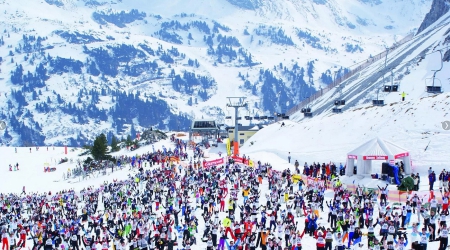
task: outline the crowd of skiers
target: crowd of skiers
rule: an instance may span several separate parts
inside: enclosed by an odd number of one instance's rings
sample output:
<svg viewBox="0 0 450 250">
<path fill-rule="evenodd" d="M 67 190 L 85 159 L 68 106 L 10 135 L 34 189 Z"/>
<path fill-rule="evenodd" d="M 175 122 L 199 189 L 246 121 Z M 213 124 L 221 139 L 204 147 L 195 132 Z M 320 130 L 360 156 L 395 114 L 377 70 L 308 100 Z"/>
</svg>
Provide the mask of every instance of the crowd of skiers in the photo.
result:
<svg viewBox="0 0 450 250">
<path fill-rule="evenodd" d="M 344 249 L 390 249 L 403 250 L 411 241 L 414 249 L 426 250 L 429 242 L 439 240 L 439 250 L 447 248 L 448 234 L 447 220 L 448 212 L 448 195 L 444 192 L 442 204 L 434 198 L 429 201 L 415 195 L 402 205 L 390 204 L 386 185 L 374 191 L 368 191 L 359 186 L 355 193 L 350 193 L 336 177 L 337 168 L 332 164 L 304 164 L 315 181 L 294 180 L 293 175 L 301 173 L 287 169 L 278 172 L 268 165 L 259 163 L 252 167 L 236 163 L 206 168 L 192 162 L 186 162 L 185 167 L 161 160 L 155 164 L 135 164 L 126 180 L 106 182 L 97 187 L 89 186 L 78 192 L 71 190 L 41 194 L 24 191 L 20 194 L 0 194 L 2 250 L 9 250 L 22 248 L 51 250 L 55 249 L 92 250 L 170 250 L 175 249 L 238 250 L 302 250 L 303 246 L 319 250 Z M 320 180 L 330 181 L 333 187 L 330 191 Z M 202 154 L 201 149 L 194 148 L 198 159 Z M 142 157 L 143 162 L 149 161 L 149 157 Z"/>
</svg>

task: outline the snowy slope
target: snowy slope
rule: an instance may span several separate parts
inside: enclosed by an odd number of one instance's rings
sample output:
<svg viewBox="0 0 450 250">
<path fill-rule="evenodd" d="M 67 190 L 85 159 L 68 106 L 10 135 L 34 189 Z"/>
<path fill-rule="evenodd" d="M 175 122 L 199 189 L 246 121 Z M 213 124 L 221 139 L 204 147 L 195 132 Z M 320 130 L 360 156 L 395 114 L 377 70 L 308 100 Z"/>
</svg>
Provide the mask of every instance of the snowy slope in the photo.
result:
<svg viewBox="0 0 450 250">
<path fill-rule="evenodd" d="M 260 131 L 244 145 L 242 151 L 248 155 L 259 155 L 275 147 L 274 153 L 280 157 L 286 159 L 289 152 L 301 162 L 325 162 L 346 163 L 346 154 L 363 143 L 375 137 L 380 137 L 394 142 L 410 150 L 414 168 L 426 169 L 430 167 L 444 167 L 449 164 L 446 152 L 450 149 L 447 142 L 450 138 L 450 131 L 444 130 L 442 122 L 450 120 L 450 81 L 450 64 L 446 61 L 442 62 L 442 70 L 436 73 L 435 85 L 442 85 L 444 93 L 440 94 L 430 94 L 426 92 L 426 85 L 431 85 L 433 73 L 441 67 L 441 49 L 443 56 L 448 50 L 448 35 L 450 16 L 448 13 L 434 25 L 423 31 L 423 35 L 400 47 L 388 55 L 387 68 L 396 67 L 393 71 L 394 77 L 394 84 L 399 84 L 399 92 L 385 93 L 380 90 L 378 98 L 387 104 L 381 108 L 372 106 L 372 100 L 377 99 L 377 91 L 384 86 L 382 75 L 379 71 L 384 69 L 384 59 L 376 63 L 341 85 L 331 90 L 310 104 L 313 114 L 313 118 L 305 118 L 303 114 L 298 112 L 291 116 L 291 121 L 285 121 L 286 127 L 280 129 L 280 123 L 276 123 Z M 344 112 L 336 115 L 331 111 L 336 99 L 346 100 L 346 106 L 340 106 Z M 405 102 L 401 102 L 401 94 L 403 91 L 407 94 Z M 388 70 L 385 77 L 389 79 L 390 74 Z M 390 80 L 384 84 L 391 85 Z M 342 87 L 342 94 L 338 91 Z"/>
</svg>

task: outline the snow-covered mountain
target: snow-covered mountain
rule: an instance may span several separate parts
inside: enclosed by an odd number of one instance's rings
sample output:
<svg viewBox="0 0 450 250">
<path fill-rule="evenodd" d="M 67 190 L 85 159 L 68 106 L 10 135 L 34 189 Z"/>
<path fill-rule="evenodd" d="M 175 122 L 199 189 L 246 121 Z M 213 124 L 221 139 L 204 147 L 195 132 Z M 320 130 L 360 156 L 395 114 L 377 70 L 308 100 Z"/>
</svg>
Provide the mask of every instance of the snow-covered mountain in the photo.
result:
<svg viewBox="0 0 450 250">
<path fill-rule="evenodd" d="M 291 1 L 287 0 L 190 0 L 158 1 L 116 0 L 108 1 L 84 0 L 0 1 L 3 14 L 0 18 L 0 63 L 1 119 L 7 122 L 8 128 L 0 139 L 3 145 L 60 144 L 81 145 L 101 132 L 125 136 L 151 126 L 163 129 L 187 129 L 192 118 L 213 117 L 222 120 L 229 114 L 225 108 L 226 96 L 247 96 L 251 107 L 241 115 L 269 114 L 286 111 L 318 89 L 330 84 L 334 78 L 347 73 L 355 63 L 366 60 L 409 34 L 415 33 L 426 13 L 430 10 L 431 0 L 352 0 L 348 1 L 322 0 Z"/>
<path fill-rule="evenodd" d="M 265 152 L 270 152 L 286 160 L 289 152 L 293 159 L 297 159 L 301 162 L 330 161 L 345 163 L 347 153 L 377 136 L 399 144 L 410 151 L 414 168 L 423 170 L 429 167 L 444 167 L 449 164 L 444 152 L 449 150 L 450 129 L 450 13 L 446 13 L 408 42 L 389 51 L 383 60 L 379 60 L 330 90 L 324 91 L 323 95 L 301 107 L 289 117 L 293 121 L 285 121 L 286 127 L 281 127 L 281 121 L 263 129 L 253 136 L 242 148 L 242 152 L 252 158 L 266 160 L 271 157 Z M 441 87 L 442 93 L 427 93 L 427 86 L 433 86 L 433 77 L 435 86 Z M 384 86 L 398 86 L 398 92 L 384 92 Z M 307 117 L 301 112 L 301 108 L 311 108 L 312 118 Z M 384 100 L 384 106 L 373 106 L 373 100 Z M 335 100 L 345 100 L 345 105 L 335 106 Z M 333 112 L 334 108 L 341 109 L 342 113 Z M 402 102 L 403 91 L 406 95 Z M 277 145 L 276 150 L 272 145 Z"/>
</svg>

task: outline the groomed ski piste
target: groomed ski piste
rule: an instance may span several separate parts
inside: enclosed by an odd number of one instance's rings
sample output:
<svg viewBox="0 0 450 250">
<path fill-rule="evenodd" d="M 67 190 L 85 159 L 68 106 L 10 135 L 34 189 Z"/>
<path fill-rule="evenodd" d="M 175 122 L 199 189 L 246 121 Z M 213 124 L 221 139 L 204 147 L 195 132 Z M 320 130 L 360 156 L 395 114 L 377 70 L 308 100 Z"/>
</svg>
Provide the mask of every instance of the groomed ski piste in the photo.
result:
<svg viewBox="0 0 450 250">
<path fill-rule="evenodd" d="M 132 168 L 129 164 L 124 164 L 120 170 L 116 168 L 113 173 L 109 169 L 105 175 L 99 173 L 85 179 L 81 178 L 74 178 L 64 179 L 62 174 L 76 167 L 78 159 L 82 160 L 87 156 L 81 157 L 77 156 L 84 150 L 70 147 L 66 155 L 64 148 L 40 147 L 37 151 L 35 147 L 17 148 L 17 154 L 14 147 L 0 148 L 4 164 L 1 170 L 2 182 L 0 186 L 0 192 L 4 195 L 13 193 L 20 196 L 24 186 L 28 195 L 32 193 L 44 194 L 52 193 L 46 197 L 50 202 L 57 192 L 72 189 L 79 195 L 80 190 L 90 187 L 93 191 L 110 183 L 119 183 L 123 180 L 129 180 L 132 184 L 138 171 L 137 167 Z M 273 140 L 270 145 L 259 145 L 259 138 L 265 137 L 269 140 L 275 136 L 282 138 L 287 138 L 293 134 L 288 128 L 298 126 L 298 123 L 286 121 L 286 127 L 280 130 L 280 123 L 275 123 L 260 131 L 255 137 L 255 141 L 252 146 L 245 145 L 240 152 L 250 157 L 253 161 L 270 164 L 273 173 L 289 169 L 292 175 L 296 172 L 293 164 L 296 159 L 300 160 L 300 170 L 305 160 L 299 158 L 300 154 L 294 152 L 290 163 L 279 151 L 268 149 L 264 151 L 260 148 L 272 148 L 283 149 L 283 144 L 281 140 Z M 305 219 L 312 214 L 307 207 L 301 210 L 299 217 L 294 208 L 287 208 L 295 203 L 294 195 L 299 191 L 298 184 L 293 184 L 293 192 L 289 194 L 288 203 L 284 202 L 284 192 L 287 182 L 283 183 L 281 175 L 279 183 L 282 183 L 279 199 L 274 199 L 275 204 L 280 204 L 277 220 L 282 221 L 281 215 L 285 214 L 288 219 L 288 210 L 293 213 L 295 224 L 295 232 L 302 233 L 305 228 Z M 256 223 L 250 227 L 256 238 L 247 245 L 251 250 L 262 228 L 269 228 L 271 209 L 266 208 L 268 196 L 271 200 L 268 178 L 264 177 L 258 188 L 259 203 L 254 205 L 259 209 L 256 214 L 257 222 L 261 222 L 261 215 L 263 210 L 267 221 L 265 227 L 258 227 Z M 202 237 L 206 227 L 202 215 L 204 211 L 200 208 L 200 204 L 195 201 L 199 188 L 188 191 L 188 201 L 194 212 L 192 214 L 198 221 L 197 230 L 191 230 L 197 242 L 190 249 L 209 249 L 207 239 Z M 225 212 L 219 212 L 217 219 L 212 216 L 210 220 L 222 223 L 228 214 L 229 200 L 230 196 L 233 192 L 237 197 L 236 204 L 235 221 L 241 221 L 241 209 L 244 199 L 242 185 L 237 190 L 233 190 L 234 182 L 230 182 L 223 170 L 220 174 L 220 180 L 227 180 L 227 197 L 224 197 Z M 308 164 L 315 162 L 326 163 L 333 162 L 339 167 L 339 162 L 334 160 L 345 159 L 345 145 L 340 149 L 333 143 L 322 145 L 322 151 L 314 155 L 309 152 L 308 157 Z M 137 157 L 148 152 L 153 152 L 153 148 L 158 150 L 175 148 L 175 144 L 169 140 L 163 140 L 152 145 L 144 146 L 133 151 L 124 149 L 112 155 L 119 156 Z M 355 177 L 338 176 L 344 188 L 348 185 L 361 185 L 362 189 L 369 188 L 385 187 L 387 182 L 366 178 L 362 179 Z M 438 177 L 445 164 L 429 165 L 425 160 L 421 162 L 427 163 L 417 168 L 413 171 L 420 173 L 421 178 L 419 189 L 420 193 L 428 193 L 429 188 L 427 170 L 430 165 Z M 328 219 L 329 208 L 325 204 L 331 202 L 334 196 L 332 189 L 327 189 L 324 193 L 323 212 L 319 207 L 318 214 L 317 227 L 331 228 Z M 417 214 L 412 214 L 409 225 L 404 226 L 408 241 L 407 247 L 403 248 L 396 247 L 392 249 L 410 249 L 411 243 L 421 238 L 412 230 L 413 223 L 420 222 L 417 228 L 420 233 L 423 226 L 423 215 L 418 222 Z M 152 199 L 147 205 L 152 206 L 152 210 L 156 214 L 149 217 L 148 224 L 141 226 L 150 228 L 150 237 L 154 237 L 155 232 L 151 223 L 155 218 L 163 216 L 167 210 L 160 206 L 158 211 L 155 211 L 157 203 Z M 203 149 L 208 161 L 220 158 L 218 153 L 220 152 L 222 157 L 226 154 L 226 145 L 221 143 L 216 147 Z M 284 227 L 272 228 L 268 238 L 281 239 L 281 249 L 292 249 L 292 246 L 285 248 L 285 235 Z M 172 224 L 170 237 L 179 243 L 173 249 L 189 249 L 183 246 L 183 231 L 178 231 Z M 300 240 L 304 250 L 310 248 L 316 249 L 317 240 L 314 236 L 310 236 L 306 233 Z M 362 230 L 361 245 L 350 244 L 350 249 L 369 249 L 367 235 L 367 225 Z M 401 206 L 406 205 L 390 200 L 388 195 L 388 203 L 384 206 L 389 214 L 390 208 L 395 213 L 402 214 Z M 177 170 L 181 166 L 183 176 L 187 173 L 189 162 L 193 155 L 193 149 L 188 149 L 188 160 L 175 165 Z M 106 226 L 107 219 L 104 214 L 105 208 L 102 202 L 98 202 L 97 212 L 90 215 L 96 221 L 97 216 L 103 215 L 103 226 Z M 137 196 L 130 184 L 122 187 L 121 192 L 129 191 L 129 199 Z M 380 195 L 374 204 L 373 219 L 374 223 L 378 218 Z M 114 241 L 112 236 L 106 248 L 98 242 L 97 249 L 113 249 Z M 77 215 L 82 216 L 86 203 L 81 200 L 78 204 Z M 160 169 L 161 165 L 151 166 L 145 163 L 144 171 Z M 439 249 L 439 242 L 428 242 L 428 249 Z M 80 230 L 81 239 L 90 235 L 95 236 L 95 229 L 90 233 Z M 19 163 L 19 171 L 9 171 L 8 164 L 14 165 Z M 380 225 L 376 225 L 374 230 L 376 238 L 381 239 L 380 232 Z M 33 241 L 29 235 L 27 239 L 26 248 L 32 249 Z M 115 249 L 135 249 L 128 246 L 128 242 L 125 238 L 125 247 L 118 245 Z M 44 172 L 45 165 L 57 169 L 52 172 Z M 57 164 L 61 158 L 67 158 L 69 162 Z M 146 180 L 142 185 L 136 187 L 142 192 L 146 184 Z M 254 175 L 250 182 L 257 182 L 259 175 Z M 110 194 L 100 194 L 99 199 L 110 197 Z M 117 212 L 130 212 L 131 207 L 127 205 L 127 208 Z M 317 188 L 318 182 L 313 182 L 315 192 L 320 193 Z M 185 218 L 180 213 L 179 218 L 181 226 Z M 252 153 L 250 149 L 259 146 L 260 150 Z M 433 187 L 438 194 L 439 180 Z M 442 150 L 443 157 L 448 158 L 448 151 Z M 388 190 L 396 190 L 396 185 L 389 185 Z M 257 167 L 248 167 L 249 172 L 261 168 Z M 233 239 L 229 233 L 227 240 L 229 244 Z M 21 218 L 29 218 L 30 214 L 24 213 Z M 217 230 L 217 242 L 218 244 L 221 233 Z M 240 223 L 241 232 L 245 231 L 244 224 Z M 62 243 L 67 250 L 69 240 Z M 333 247 L 337 245 L 338 239 L 333 239 Z M 164 195 L 160 205 L 166 205 Z M 424 197 L 424 205 L 429 202 L 428 197 Z M 436 219 L 436 231 L 439 227 L 439 219 Z M 343 246 L 348 246 L 348 238 L 343 242 Z M 215 205 L 214 210 L 219 210 L 219 202 Z M 242 164 L 238 164 L 242 172 L 245 168 Z M 312 183 L 303 176 L 304 183 Z M 55 203 L 58 212 L 59 198 Z M 303 192 L 309 189 L 303 184 Z M 313 202 L 306 201 L 306 205 L 311 204 L 315 206 Z M 182 208 L 174 206 L 174 212 Z M 182 140 L 187 140 L 187 136 L 178 138 Z M 249 180 L 239 184 L 248 185 Z M 178 190 L 181 182 L 176 181 Z M 87 230 L 87 222 L 82 223 Z M 69 230 L 61 230 L 70 235 Z M 294 235 L 292 242 L 297 243 Z M 215 177 L 210 177 L 209 181 L 213 181 Z M 152 249 L 150 244 L 147 248 L 139 249 Z M 167 191 L 168 187 L 160 187 Z M 110 231 L 114 231 L 114 227 L 110 227 Z M 79 248 L 84 248 L 82 242 Z M 278 249 L 270 248 L 268 244 L 266 249 Z M 328 153 L 336 150 L 335 154 Z M 234 249 L 228 248 L 225 243 L 225 249 Z M 341 157 L 335 157 L 341 153 Z M 175 220 L 171 215 L 171 221 Z M 259 245 L 255 249 L 261 249 Z M 134 204 L 133 199 L 129 202 Z M 243 173 L 242 177 L 248 175 Z M 198 169 L 193 172 L 198 173 Z M 303 216 L 306 211 L 307 216 Z M 233 180 L 231 173 L 229 175 Z M 43 211 L 47 211 L 44 207 Z"/>
</svg>

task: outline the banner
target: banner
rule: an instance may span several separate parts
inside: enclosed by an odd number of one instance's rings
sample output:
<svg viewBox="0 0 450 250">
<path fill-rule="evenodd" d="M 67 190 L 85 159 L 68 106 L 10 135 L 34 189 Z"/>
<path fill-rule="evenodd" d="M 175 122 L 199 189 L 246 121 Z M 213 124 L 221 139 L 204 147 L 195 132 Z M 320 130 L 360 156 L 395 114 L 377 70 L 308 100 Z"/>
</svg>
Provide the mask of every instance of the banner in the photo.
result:
<svg viewBox="0 0 450 250">
<path fill-rule="evenodd" d="M 244 162 L 244 159 L 241 157 L 236 156 L 232 156 L 232 158 L 233 158 L 235 162 L 242 163 Z"/>
<path fill-rule="evenodd" d="M 227 154 L 229 156 L 231 156 L 231 146 L 230 139 L 227 138 L 226 140 L 226 144 Z"/>
<path fill-rule="evenodd" d="M 220 159 L 217 159 L 209 161 L 204 161 L 203 164 L 204 167 L 209 167 L 218 165 L 223 164 L 224 164 L 224 159 L 222 158 L 218 158 Z"/>
<path fill-rule="evenodd" d="M 319 187 L 324 187 L 325 185 L 325 181 L 323 180 L 321 180 L 317 178 L 311 177 L 307 177 L 307 184 L 310 185 L 315 185 L 313 186 L 317 185 Z"/>
<path fill-rule="evenodd" d="M 355 155 L 348 155 L 348 159 L 357 159 L 357 156 Z"/>
<path fill-rule="evenodd" d="M 388 156 L 363 156 L 363 160 L 387 160 L 388 158 Z"/>
<path fill-rule="evenodd" d="M 395 157 L 395 159 L 402 158 L 410 155 L 409 154 L 408 152 L 405 153 L 403 153 L 395 155 L 394 159 Z"/>
</svg>

